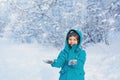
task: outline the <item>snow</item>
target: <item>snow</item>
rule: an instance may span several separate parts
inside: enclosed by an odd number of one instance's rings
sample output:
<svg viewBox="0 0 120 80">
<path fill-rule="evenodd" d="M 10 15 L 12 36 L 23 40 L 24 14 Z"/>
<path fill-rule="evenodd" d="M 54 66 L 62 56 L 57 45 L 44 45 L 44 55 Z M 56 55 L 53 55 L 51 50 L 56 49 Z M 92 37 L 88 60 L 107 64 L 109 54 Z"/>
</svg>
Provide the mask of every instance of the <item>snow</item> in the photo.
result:
<svg viewBox="0 0 120 80">
<path fill-rule="evenodd" d="M 119 64 L 120 59 L 120 55 L 119 53 L 120 51 L 118 46 L 120 45 L 119 40 L 120 40 L 120 36 L 117 35 L 120 34 L 120 32 L 115 32 L 117 33 L 113 33 L 109 35 L 109 39 L 111 44 L 110 45 L 106 45 L 102 43 L 97 44 L 88 48 L 87 49 L 87 59 L 85 68 L 86 70 L 86 79 L 93 80 L 94 77 L 94 80 L 119 80 L 120 76 L 119 77 L 120 72 L 118 72 L 120 69 L 119 67 L 120 63 Z M 112 35 L 113 34 L 115 35 Z"/>
<path fill-rule="evenodd" d="M 0 63 L 0 80 L 49 80 L 58 80 L 59 76 L 59 68 L 53 68 L 49 65 L 44 63 L 43 60 L 56 58 L 60 51 L 55 48 L 50 46 L 42 46 L 36 43 L 28 44 L 16 44 L 10 40 L 9 39 L 1 38 L 0 41 Z M 120 76 L 119 77 L 120 71 L 119 73 L 120 67 L 119 69 L 120 64 L 119 62 L 120 56 L 119 52 L 120 52 L 119 48 L 120 42 L 119 44 L 120 36 L 117 34 L 120 34 L 120 32 L 111 32 L 109 36 L 110 36 L 109 39 L 111 43 L 110 45 L 106 45 L 102 43 L 92 45 L 86 48 L 87 56 L 87 58 L 85 66 L 85 71 L 86 75 L 85 76 L 86 80 L 119 80 Z"/>
<path fill-rule="evenodd" d="M 1 39 L 0 42 L 1 43 L 0 48 L 0 56 L 1 54 L 0 59 L 0 80 L 47 80 L 50 74 L 52 75 L 54 74 L 55 76 L 55 72 L 53 72 L 49 74 L 49 70 L 54 71 L 54 70 L 47 65 L 43 63 L 44 58 L 45 59 L 48 59 L 55 56 L 51 55 L 52 54 L 56 55 L 55 54 L 59 52 L 56 49 L 48 47 L 43 46 L 39 46 L 39 45 L 35 43 L 33 44 L 15 44 L 9 40 L 5 39 Z M 52 77 L 48 79 L 50 79 L 51 80 L 56 78 L 54 77 Z M 47 79 L 46 78 L 47 75 Z"/>
<path fill-rule="evenodd" d="M 111 26 L 113 23 L 115 23 L 115 20 L 112 18 L 111 17 L 108 21 Z"/>
</svg>

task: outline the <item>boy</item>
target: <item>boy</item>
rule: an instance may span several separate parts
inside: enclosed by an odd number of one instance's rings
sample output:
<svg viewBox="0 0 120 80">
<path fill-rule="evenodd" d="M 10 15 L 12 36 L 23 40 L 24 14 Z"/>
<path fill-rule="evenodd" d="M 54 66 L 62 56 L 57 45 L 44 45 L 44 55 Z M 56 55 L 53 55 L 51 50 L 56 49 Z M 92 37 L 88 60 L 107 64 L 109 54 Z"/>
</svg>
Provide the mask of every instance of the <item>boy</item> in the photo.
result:
<svg viewBox="0 0 120 80">
<path fill-rule="evenodd" d="M 84 74 L 85 74 L 84 70 L 84 66 L 86 59 L 86 54 L 85 50 L 81 49 L 80 47 L 82 40 L 82 35 L 80 31 L 72 29 L 73 30 L 70 30 L 67 34 L 66 38 L 65 47 L 60 53 L 57 58 L 58 59 L 53 60 L 55 61 L 49 60 L 45 61 L 46 63 L 51 64 L 52 68 L 53 67 L 61 68 L 59 80 L 84 80 Z"/>
</svg>

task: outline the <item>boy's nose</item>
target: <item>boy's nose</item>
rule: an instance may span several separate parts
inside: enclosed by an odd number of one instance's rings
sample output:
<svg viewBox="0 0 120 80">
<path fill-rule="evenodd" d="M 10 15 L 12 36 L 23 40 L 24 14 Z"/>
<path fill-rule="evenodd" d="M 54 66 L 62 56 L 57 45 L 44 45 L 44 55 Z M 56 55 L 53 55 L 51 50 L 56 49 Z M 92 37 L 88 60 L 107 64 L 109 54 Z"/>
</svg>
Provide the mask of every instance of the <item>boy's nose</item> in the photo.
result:
<svg viewBox="0 0 120 80">
<path fill-rule="evenodd" d="M 72 41 L 71 44 L 74 44 Z"/>
<path fill-rule="evenodd" d="M 74 43 L 74 41 L 71 41 L 71 43 Z"/>
</svg>

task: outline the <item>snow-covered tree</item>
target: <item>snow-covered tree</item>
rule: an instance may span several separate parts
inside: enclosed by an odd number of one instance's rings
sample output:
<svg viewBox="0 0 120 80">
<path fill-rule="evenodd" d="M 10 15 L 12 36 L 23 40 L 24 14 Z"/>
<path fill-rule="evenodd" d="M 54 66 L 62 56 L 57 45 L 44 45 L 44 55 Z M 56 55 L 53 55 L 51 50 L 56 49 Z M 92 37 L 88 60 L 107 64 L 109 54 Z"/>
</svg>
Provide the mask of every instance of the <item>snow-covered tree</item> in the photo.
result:
<svg viewBox="0 0 120 80">
<path fill-rule="evenodd" d="M 27 42 L 32 43 L 30 42 L 36 41 L 41 44 L 48 45 L 52 45 L 58 47 L 62 47 L 64 43 L 66 33 L 69 29 L 73 28 L 77 28 L 79 29 L 84 26 L 84 22 L 85 20 L 84 16 L 86 13 L 85 8 L 86 10 L 85 4 L 86 6 L 86 1 L 73 0 L 69 1 L 71 0 L 45 0 L 41 1 L 35 0 L 28 0 L 30 1 L 24 0 L 19 0 L 21 1 L 16 0 L 12 0 L 7 2 L 7 6 L 9 6 L 10 7 L 6 10 L 10 11 L 9 16 L 9 22 L 5 29 L 5 33 L 10 33 L 11 35 L 15 41 L 22 42 Z"/>
<path fill-rule="evenodd" d="M 89 42 L 90 44 L 93 43 L 106 42 L 104 43 L 109 44 L 109 42 L 107 38 L 108 38 L 108 33 L 117 26 L 119 26 L 119 13 L 120 9 L 119 11 L 120 6 L 119 5 L 120 1 L 118 0 L 114 1 L 112 0 L 110 1 L 106 0 L 106 2 L 107 4 L 106 5 L 104 0 L 88 0 L 87 3 L 88 3 L 87 10 L 86 22 L 86 26 L 82 29 L 84 33 L 84 45 L 87 45 Z M 115 15 L 117 19 L 116 20 L 115 22 Z M 113 6 L 117 6 L 115 7 L 113 9 Z M 108 1 L 110 3 L 107 3 Z"/>
<path fill-rule="evenodd" d="M 1 0 L 0 6 L 0 15 L 1 13 L 0 22 L 0 34 L 5 34 L 4 36 L 11 37 L 17 42 L 27 43 L 31 43 L 35 41 L 41 44 L 46 45 L 51 45 L 57 47 L 62 47 L 64 43 L 65 37 L 68 30 L 72 28 L 81 30 L 83 33 L 83 45 L 86 46 L 89 44 L 93 43 L 95 44 L 101 42 L 105 42 L 106 44 L 110 44 L 107 38 L 108 34 L 111 30 L 116 30 L 120 29 L 119 27 L 120 15 L 120 0 L 28 0 Z"/>
</svg>

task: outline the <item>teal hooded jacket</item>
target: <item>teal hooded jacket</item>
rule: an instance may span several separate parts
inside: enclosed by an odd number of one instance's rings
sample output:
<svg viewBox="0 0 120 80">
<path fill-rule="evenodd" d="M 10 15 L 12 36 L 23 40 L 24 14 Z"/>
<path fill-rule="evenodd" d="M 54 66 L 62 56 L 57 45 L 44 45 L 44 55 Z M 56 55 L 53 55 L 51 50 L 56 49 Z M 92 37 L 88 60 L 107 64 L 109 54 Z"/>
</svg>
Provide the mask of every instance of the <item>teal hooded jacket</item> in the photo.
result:
<svg viewBox="0 0 120 80">
<path fill-rule="evenodd" d="M 80 48 L 82 40 L 82 34 L 81 32 L 77 30 L 71 29 L 67 34 L 66 38 L 65 47 L 59 54 L 57 58 L 58 59 L 55 59 L 53 63 L 50 65 L 53 67 L 61 68 L 60 73 L 59 71 L 60 75 L 59 80 L 84 80 L 84 76 L 85 74 L 84 70 L 84 66 L 86 59 L 86 54 L 85 50 L 84 50 L 81 48 Z M 79 42 L 78 44 L 74 44 L 72 47 L 69 47 L 68 40 L 68 35 L 71 30 L 74 30 L 77 34 L 78 32 L 79 38 Z M 71 59 L 72 60 L 75 59 L 77 60 L 77 64 L 73 65 L 68 65 L 68 63 Z"/>
</svg>

